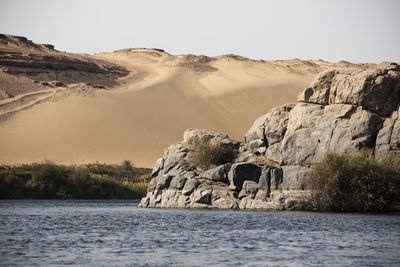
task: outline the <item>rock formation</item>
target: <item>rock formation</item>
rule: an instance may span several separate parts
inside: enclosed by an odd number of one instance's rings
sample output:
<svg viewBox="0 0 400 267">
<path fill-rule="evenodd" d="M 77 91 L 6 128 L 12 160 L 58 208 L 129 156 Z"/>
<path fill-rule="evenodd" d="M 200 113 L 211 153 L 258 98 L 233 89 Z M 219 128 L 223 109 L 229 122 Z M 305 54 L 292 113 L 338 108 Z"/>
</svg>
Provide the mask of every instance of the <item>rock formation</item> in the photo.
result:
<svg viewBox="0 0 400 267">
<path fill-rule="evenodd" d="M 109 62 L 94 59 L 84 55 L 73 54 L 60 52 L 54 49 L 53 45 L 36 44 L 24 37 L 15 36 L 0 34 L 0 65 L 5 73 L 14 74 L 24 74 L 28 76 L 37 76 L 43 73 L 49 73 L 49 71 L 70 71 L 106 75 L 116 78 L 127 75 L 127 70 L 122 67 L 116 65 Z M 71 82 L 76 82 L 79 80 L 78 75 L 70 75 L 65 75 L 70 78 Z M 86 78 L 80 78 L 82 81 Z"/>
<path fill-rule="evenodd" d="M 88 95 L 93 95 L 96 90 L 111 88 L 118 85 L 117 79 L 125 76 L 129 73 L 127 69 L 107 61 L 98 59 L 85 55 L 67 53 L 58 51 L 51 45 L 36 44 L 24 37 L 0 34 L 0 122 L 9 118 L 20 111 L 30 108 L 37 104 L 58 99 L 71 94 Z"/>
<path fill-rule="evenodd" d="M 400 152 L 400 66 L 393 63 L 382 63 L 373 68 L 362 70 L 357 69 L 331 70 L 320 73 L 307 89 L 301 93 L 297 103 L 284 105 L 273 109 L 256 120 L 246 136 L 243 144 L 229 139 L 227 135 L 205 130 L 185 130 L 183 141 L 168 148 L 165 153 L 155 164 L 147 195 L 140 202 L 140 207 L 185 208 L 261 209 L 266 210 L 312 210 L 313 206 L 307 186 L 307 182 L 312 173 L 311 165 L 319 161 L 326 152 L 353 153 L 365 149 L 371 149 L 378 155 Z M 207 142 L 216 146 L 230 148 L 237 156 L 233 161 L 214 165 L 204 168 L 195 165 L 193 159 L 196 155 L 196 142 Z"/>
</svg>

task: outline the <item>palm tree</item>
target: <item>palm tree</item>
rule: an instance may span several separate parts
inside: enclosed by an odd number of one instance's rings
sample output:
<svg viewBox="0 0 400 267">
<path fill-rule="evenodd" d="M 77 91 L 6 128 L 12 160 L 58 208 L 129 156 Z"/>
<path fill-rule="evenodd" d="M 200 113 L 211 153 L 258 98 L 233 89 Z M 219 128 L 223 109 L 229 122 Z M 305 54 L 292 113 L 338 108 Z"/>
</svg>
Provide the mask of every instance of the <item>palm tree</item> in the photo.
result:
<svg viewBox="0 0 400 267">
<path fill-rule="evenodd" d="M 133 166 L 132 161 L 128 160 L 124 160 L 122 163 L 122 167 L 123 166 L 125 170 L 132 170 L 133 168 Z"/>
</svg>

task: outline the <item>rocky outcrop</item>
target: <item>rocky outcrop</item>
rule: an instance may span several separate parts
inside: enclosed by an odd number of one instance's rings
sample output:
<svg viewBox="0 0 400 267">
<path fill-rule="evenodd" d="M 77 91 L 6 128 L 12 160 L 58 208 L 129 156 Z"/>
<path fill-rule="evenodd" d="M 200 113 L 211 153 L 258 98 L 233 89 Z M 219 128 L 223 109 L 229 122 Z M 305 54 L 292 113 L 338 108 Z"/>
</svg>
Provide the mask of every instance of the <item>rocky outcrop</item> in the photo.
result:
<svg viewBox="0 0 400 267">
<path fill-rule="evenodd" d="M 54 72 L 71 71 L 94 74 L 103 75 L 109 75 L 115 79 L 127 75 L 128 71 L 124 68 L 108 62 L 95 59 L 82 55 L 60 52 L 54 49 L 54 46 L 50 45 L 36 44 L 24 37 L 15 36 L 0 34 L 0 65 L 5 73 L 16 75 L 18 74 L 22 75 L 35 76 L 52 71 Z"/>
<path fill-rule="evenodd" d="M 365 109 L 382 116 L 388 116 L 397 108 L 400 98 L 399 93 L 400 83 L 399 68 L 398 64 L 382 63 L 375 68 L 364 70 L 354 70 L 350 69 L 338 71 L 339 70 L 330 70 L 320 73 L 307 89 L 299 96 L 298 101 L 303 102 L 325 105 L 338 104 L 349 104 L 357 106 L 361 106 Z"/>
<path fill-rule="evenodd" d="M 380 153 L 393 152 L 398 150 L 397 128 L 400 96 L 400 65 L 384 63 L 367 70 L 331 70 L 319 74 L 309 87 L 300 94 L 297 105 L 288 105 L 276 108 L 257 120 L 246 135 L 247 149 L 255 153 L 263 153 L 268 157 L 275 159 L 282 165 L 293 165 L 308 166 L 319 160 L 322 155 L 329 151 L 344 153 L 351 153 L 359 151 L 365 148 L 375 149 Z"/>
<path fill-rule="evenodd" d="M 32 107 L 38 104 L 50 101 L 55 101 L 73 94 L 87 96 L 93 96 L 95 91 L 102 89 L 107 89 L 115 87 L 119 84 L 118 79 L 129 74 L 128 70 L 111 62 L 95 58 L 88 55 L 67 53 L 58 51 L 51 45 L 36 44 L 24 37 L 15 36 L 0 34 L 0 122 L 4 121 L 21 111 Z"/>
<path fill-rule="evenodd" d="M 149 186 L 147 195 L 140 203 L 141 207 L 215 208 L 222 208 L 276 210 L 313 210 L 310 193 L 307 189 L 307 183 L 312 174 L 311 165 L 319 161 L 326 152 L 353 153 L 365 149 L 372 149 L 377 156 L 400 152 L 400 66 L 392 63 L 384 63 L 363 71 L 357 70 L 332 70 L 321 73 L 300 95 L 296 104 L 289 104 L 274 108 L 256 120 L 245 136 L 245 142 L 240 144 L 229 139 L 226 135 L 204 130 L 187 130 L 184 135 L 184 140 L 168 149 L 163 158 L 157 160 L 153 170 L 153 178 Z M 213 165 L 206 170 L 194 165 L 192 159 L 195 155 L 195 140 L 211 140 L 215 144 L 237 151 L 237 157 L 231 162 Z"/>
<path fill-rule="evenodd" d="M 165 152 L 164 156 L 156 161 L 152 173 L 153 177 L 148 187 L 148 194 L 140 203 L 140 207 L 158 207 L 163 208 L 167 207 L 188 208 L 257 209 L 277 209 L 281 210 L 290 209 L 302 209 L 309 204 L 308 195 L 300 190 L 289 192 L 281 186 L 285 186 L 289 189 L 296 187 L 297 181 L 292 185 L 289 180 L 286 184 L 282 184 L 283 169 L 278 167 L 270 166 L 264 163 L 242 162 L 238 156 L 234 162 L 217 165 L 212 165 L 207 169 L 202 169 L 193 165 L 195 154 L 195 147 L 196 141 L 205 140 L 212 144 L 234 150 L 242 150 L 241 154 L 245 153 L 243 145 L 225 135 L 205 130 L 190 129 L 185 131 L 183 141 L 169 147 Z M 253 156 L 253 162 L 257 157 Z"/>
</svg>

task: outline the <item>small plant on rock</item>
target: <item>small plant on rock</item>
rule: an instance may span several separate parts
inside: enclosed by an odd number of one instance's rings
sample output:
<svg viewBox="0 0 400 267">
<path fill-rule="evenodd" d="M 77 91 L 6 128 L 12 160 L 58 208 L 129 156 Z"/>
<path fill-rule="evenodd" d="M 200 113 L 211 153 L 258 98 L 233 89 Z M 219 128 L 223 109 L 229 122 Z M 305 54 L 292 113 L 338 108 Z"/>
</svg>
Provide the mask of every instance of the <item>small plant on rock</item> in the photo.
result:
<svg viewBox="0 0 400 267">
<path fill-rule="evenodd" d="M 237 154 L 237 150 L 231 146 L 222 144 L 217 142 L 213 142 L 210 140 L 198 140 L 194 140 L 192 157 L 191 158 L 192 164 L 203 169 L 208 169 L 212 165 L 220 165 L 225 163 L 232 162 L 235 158 Z"/>
</svg>

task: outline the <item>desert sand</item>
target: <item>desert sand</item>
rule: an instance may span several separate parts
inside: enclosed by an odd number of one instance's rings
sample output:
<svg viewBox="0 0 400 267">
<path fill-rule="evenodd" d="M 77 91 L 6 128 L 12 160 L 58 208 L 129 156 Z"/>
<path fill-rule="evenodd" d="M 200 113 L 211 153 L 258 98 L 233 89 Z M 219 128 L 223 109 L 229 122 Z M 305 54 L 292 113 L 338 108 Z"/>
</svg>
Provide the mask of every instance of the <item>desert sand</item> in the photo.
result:
<svg viewBox="0 0 400 267">
<path fill-rule="evenodd" d="M 156 159 L 162 156 L 164 149 L 182 139 L 182 134 L 186 128 L 203 128 L 226 133 L 232 138 L 240 141 L 255 119 L 273 107 L 286 103 L 295 102 L 298 94 L 307 87 L 319 72 L 331 68 L 343 68 L 347 67 L 366 68 L 365 64 L 357 65 L 345 62 L 329 63 L 321 60 L 315 61 L 293 60 L 271 61 L 253 60 L 233 55 L 226 55 L 215 57 L 188 55 L 171 55 L 159 49 L 126 49 L 113 52 L 91 55 L 74 55 L 53 51 L 51 47 L 51 51 L 41 51 L 36 53 L 43 54 L 53 53 L 59 57 L 69 56 L 98 64 L 107 69 L 113 69 L 115 73 L 111 75 L 87 70 L 49 68 L 48 72 L 30 76 L 25 73 L 9 71 L 9 67 L 2 67 L 0 58 L 0 114 L 7 113 L 0 122 L 0 163 L 16 163 L 37 162 L 47 160 L 64 164 L 77 164 L 91 162 L 119 163 L 126 159 L 132 160 L 136 166 L 151 167 Z M 25 53 L 31 48 L 16 44 L 12 47 L 7 44 L 2 46 L 3 51 L 17 50 Z M 54 80 L 62 80 L 63 86 L 56 86 Z"/>
</svg>

